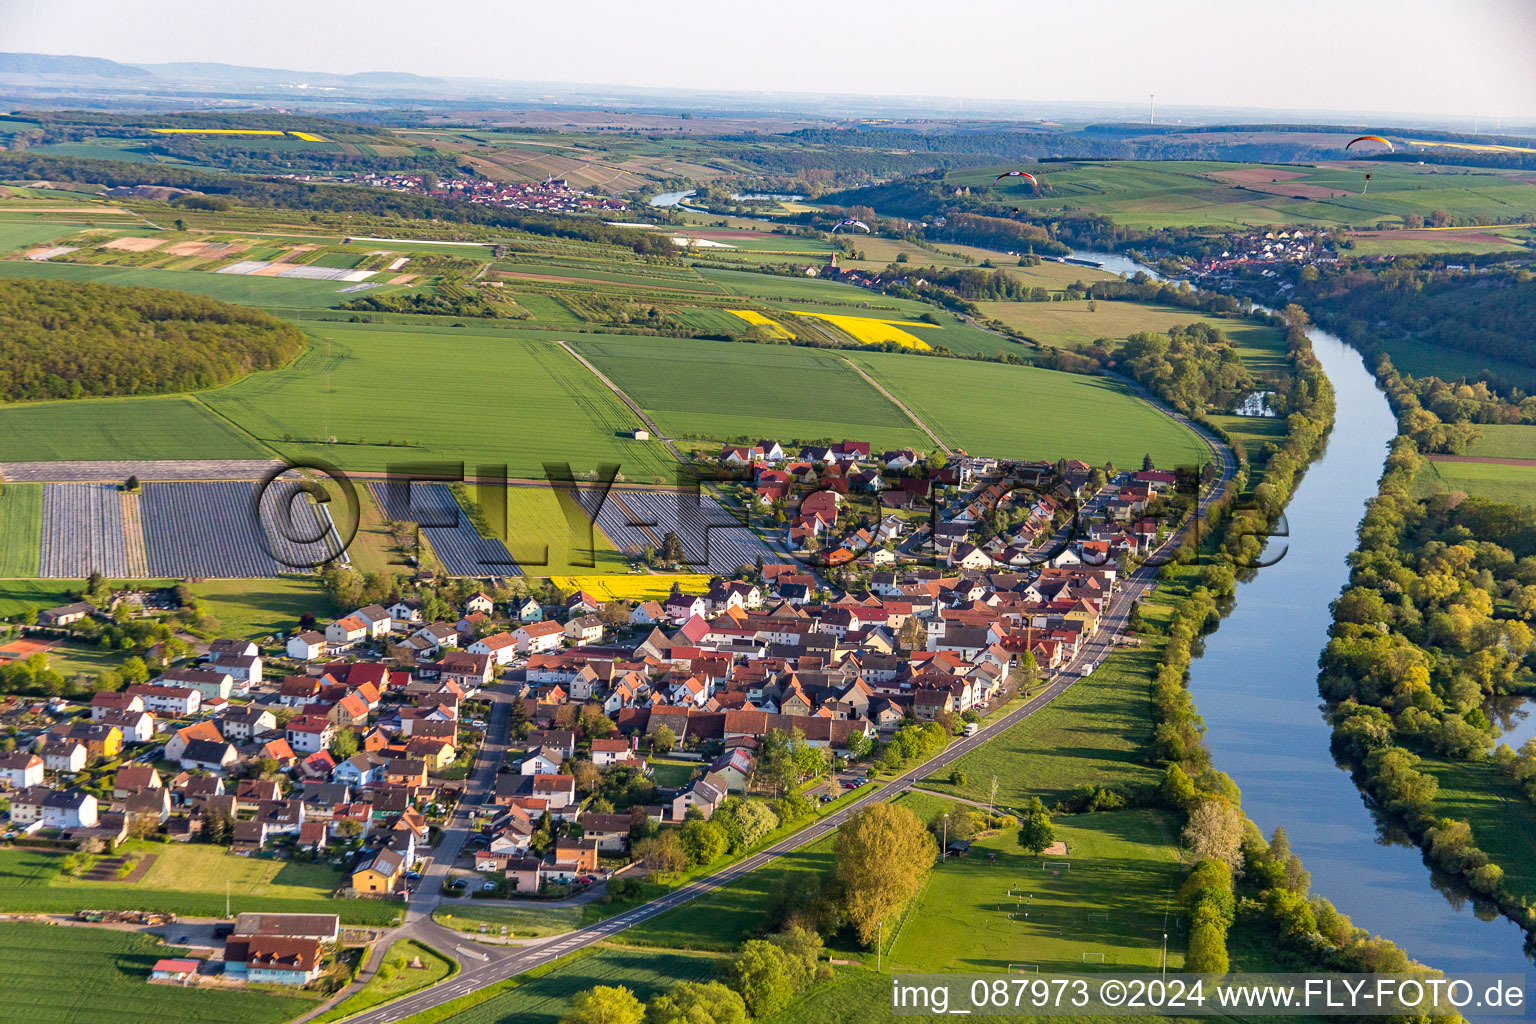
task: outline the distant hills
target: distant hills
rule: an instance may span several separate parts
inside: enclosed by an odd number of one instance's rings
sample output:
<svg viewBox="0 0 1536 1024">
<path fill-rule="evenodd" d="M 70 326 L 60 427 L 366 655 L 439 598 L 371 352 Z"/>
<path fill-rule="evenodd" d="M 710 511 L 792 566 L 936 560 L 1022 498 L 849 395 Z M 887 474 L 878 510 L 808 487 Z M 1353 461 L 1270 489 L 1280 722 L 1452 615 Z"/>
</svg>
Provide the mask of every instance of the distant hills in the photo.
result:
<svg viewBox="0 0 1536 1024">
<path fill-rule="evenodd" d="M 82 77 L 149 80 L 156 78 L 154 74 L 143 68 L 106 59 L 80 56 L 61 56 L 26 53 L 0 53 L 0 74 L 59 75 Z"/>
<path fill-rule="evenodd" d="M 157 84 L 174 85 L 196 84 L 254 88 L 301 86 L 344 89 L 439 89 L 449 84 L 443 79 L 400 72 L 378 71 L 343 75 L 330 73 L 249 67 L 211 62 L 178 62 L 158 64 L 128 64 L 101 58 L 25 53 L 0 53 L 0 75 L 40 75 L 127 80 L 146 86 Z"/>
</svg>

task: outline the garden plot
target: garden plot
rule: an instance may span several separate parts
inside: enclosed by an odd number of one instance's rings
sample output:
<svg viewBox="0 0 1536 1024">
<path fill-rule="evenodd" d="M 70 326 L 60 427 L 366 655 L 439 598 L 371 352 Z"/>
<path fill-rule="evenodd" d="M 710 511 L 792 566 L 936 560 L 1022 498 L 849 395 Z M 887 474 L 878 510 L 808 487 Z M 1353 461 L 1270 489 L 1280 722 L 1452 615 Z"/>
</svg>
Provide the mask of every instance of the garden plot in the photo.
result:
<svg viewBox="0 0 1536 1024">
<path fill-rule="evenodd" d="M 776 553 L 751 530 L 736 520 L 712 496 L 679 491 L 616 489 L 609 492 L 597 516 L 599 526 L 612 541 L 628 554 L 639 554 L 646 546 L 660 552 L 667 532 L 675 533 L 686 554 L 686 563 L 696 572 L 733 573 L 744 564 L 753 564 L 759 556 L 768 561 L 778 560 Z"/>
<path fill-rule="evenodd" d="M 341 546 L 327 509 L 302 495 L 298 481 L 276 481 L 257 501 L 258 484 L 250 481 L 184 482 L 145 483 L 140 503 L 149 576 L 156 577 L 258 578 L 303 571 L 339 554 Z"/>
<path fill-rule="evenodd" d="M 124 524 L 119 487 L 114 483 L 86 484 L 49 484 L 44 486 L 39 576 L 50 578 L 82 578 L 94 571 L 107 576 L 126 576 L 128 572 Z"/>
<path fill-rule="evenodd" d="M 413 483 L 403 479 L 369 483 L 369 490 L 390 520 L 416 523 L 449 575 L 471 577 L 524 575 L 503 543 L 496 539 L 481 536 L 462 509 L 448 485 L 439 483 Z"/>
</svg>

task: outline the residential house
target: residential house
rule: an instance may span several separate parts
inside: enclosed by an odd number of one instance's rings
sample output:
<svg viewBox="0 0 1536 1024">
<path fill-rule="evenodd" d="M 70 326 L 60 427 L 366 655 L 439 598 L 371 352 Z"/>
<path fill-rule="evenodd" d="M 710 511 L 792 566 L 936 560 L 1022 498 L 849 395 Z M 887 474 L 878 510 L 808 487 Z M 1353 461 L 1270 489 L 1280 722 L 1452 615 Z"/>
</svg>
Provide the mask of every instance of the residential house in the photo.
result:
<svg viewBox="0 0 1536 1024">
<path fill-rule="evenodd" d="M 469 653 L 489 656 L 495 666 L 503 666 L 511 662 L 517 651 L 517 638 L 507 631 L 484 637 L 473 642 L 466 649 Z"/>
<path fill-rule="evenodd" d="M 334 737 L 336 729 L 335 723 L 323 716 L 304 714 L 291 719 L 284 730 L 284 737 L 295 753 L 301 756 L 324 751 Z"/>
<path fill-rule="evenodd" d="M 391 894 L 398 889 L 407 867 L 406 858 L 400 853 L 386 847 L 364 853 L 351 873 L 351 887 L 360 893 Z"/>
<path fill-rule="evenodd" d="M 565 634 L 563 626 L 556 622 L 539 621 L 523 625 L 512 634 L 516 639 L 518 653 L 539 654 L 559 648 Z"/>
<path fill-rule="evenodd" d="M 68 626 L 96 613 L 96 607 L 84 601 L 39 611 L 37 615 L 37 622 L 39 626 L 57 627 Z"/>
<path fill-rule="evenodd" d="M 598 867 L 598 842 L 594 840 L 561 838 L 556 841 L 555 847 L 550 853 L 545 868 L 545 875 L 555 882 L 564 883 L 572 881 L 579 877 L 594 874 Z"/>
<path fill-rule="evenodd" d="M 316 630 L 308 630 L 290 637 L 286 643 L 286 653 L 290 658 L 300 661 L 310 661 L 318 659 L 326 655 L 326 635 Z"/>
<path fill-rule="evenodd" d="M 21 790 L 40 785 L 43 781 L 45 765 L 44 759 L 35 752 L 18 750 L 7 753 L 0 753 L 0 787 Z"/>
<path fill-rule="evenodd" d="M 57 829 L 94 828 L 98 821 L 98 804 L 96 796 L 78 789 L 59 790 L 40 786 L 34 786 L 11 797 L 11 821 L 21 826 L 41 821 L 43 828 Z"/>
<path fill-rule="evenodd" d="M 567 621 L 563 632 L 567 638 L 579 645 L 594 644 L 601 640 L 604 628 L 601 620 L 595 615 L 584 615 Z"/>
<path fill-rule="evenodd" d="M 88 762 L 88 753 L 85 744 L 73 739 L 45 734 L 37 749 L 48 771 L 63 774 L 74 774 L 83 770 Z"/>
<path fill-rule="evenodd" d="M 128 693 L 142 698 L 145 710 L 153 714 L 184 718 L 196 714 L 201 706 L 202 696 L 198 690 L 184 687 L 160 686 L 145 684 L 136 684 L 126 688 Z"/>
<path fill-rule="evenodd" d="M 140 696 L 129 692 L 102 691 L 94 694 L 90 703 L 91 717 L 93 721 L 101 721 L 104 716 L 110 712 L 145 711 L 144 699 Z"/>
<path fill-rule="evenodd" d="M 340 653 L 349 650 L 369 637 L 369 624 L 356 615 L 349 615 L 336 620 L 327 625 L 324 632 L 328 651 L 333 654 Z"/>
</svg>

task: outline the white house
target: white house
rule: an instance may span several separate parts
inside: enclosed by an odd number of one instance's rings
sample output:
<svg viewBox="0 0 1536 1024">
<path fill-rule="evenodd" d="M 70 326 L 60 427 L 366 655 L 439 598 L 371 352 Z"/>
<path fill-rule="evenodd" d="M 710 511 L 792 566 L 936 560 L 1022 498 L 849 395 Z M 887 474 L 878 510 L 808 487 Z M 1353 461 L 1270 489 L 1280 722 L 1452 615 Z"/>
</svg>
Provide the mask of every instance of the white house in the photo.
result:
<svg viewBox="0 0 1536 1024">
<path fill-rule="evenodd" d="M 289 721 L 285 729 L 285 736 L 290 746 L 296 754 L 310 754 L 327 748 L 334 737 L 336 725 L 327 718 L 316 715 L 301 715 Z"/>
<path fill-rule="evenodd" d="M 423 617 L 420 604 L 416 602 L 402 600 L 392 605 L 387 609 L 392 621 L 392 628 L 403 631 L 423 621 Z"/>
<path fill-rule="evenodd" d="M 158 679 L 151 681 L 152 685 L 180 687 L 197 690 L 204 702 L 217 698 L 228 699 L 233 691 L 234 685 L 233 678 L 228 672 L 216 669 L 168 669 Z"/>
<path fill-rule="evenodd" d="M 11 802 L 11 818 L 14 823 L 24 825 L 39 821 L 47 828 L 65 829 L 94 827 L 98 820 L 98 802 L 94 795 L 75 789 L 61 791 L 38 786 L 30 788 L 14 797 Z"/>
<path fill-rule="evenodd" d="M 326 626 L 325 637 L 330 649 L 333 653 L 346 650 L 368 638 L 370 633 L 368 624 L 361 618 L 355 615 L 349 615 L 336 620 Z"/>
<path fill-rule="evenodd" d="M 496 665 L 506 665 L 512 660 L 518 648 L 517 638 L 511 633 L 501 632 L 477 640 L 465 649 L 470 653 L 488 655 Z"/>
<path fill-rule="evenodd" d="M 579 644 L 590 644 L 601 640 L 603 633 L 602 621 L 596 615 L 585 615 L 569 620 L 566 624 L 564 631 L 566 637 Z"/>
<path fill-rule="evenodd" d="M 653 600 L 648 600 L 637 605 L 632 611 L 629 617 L 630 625 L 651 626 L 666 619 L 665 611 L 659 603 Z"/>
<path fill-rule="evenodd" d="M 290 658 L 302 661 L 309 661 L 318 659 L 324 656 L 326 644 L 326 635 L 312 629 L 295 635 L 287 640 L 286 647 L 286 652 Z"/>
<path fill-rule="evenodd" d="M 0 786 L 17 790 L 22 790 L 42 784 L 44 774 L 44 760 L 37 754 L 30 751 L 17 750 L 9 753 L 0 754 Z"/>
<path fill-rule="evenodd" d="M 494 611 L 494 603 L 492 599 L 482 592 L 474 595 L 467 600 L 465 606 L 465 614 L 480 612 L 490 616 Z"/>
<path fill-rule="evenodd" d="M 142 697 L 146 710 L 154 714 L 176 717 L 185 717 L 195 714 L 201 707 L 201 695 L 198 690 L 186 687 L 160 686 L 145 684 L 136 684 L 129 687 L 127 692 Z"/>
<path fill-rule="evenodd" d="M 560 646 L 564 635 L 564 629 L 559 623 L 542 621 L 524 625 L 513 633 L 517 643 L 517 650 L 524 653 L 537 654 L 556 649 Z"/>
</svg>

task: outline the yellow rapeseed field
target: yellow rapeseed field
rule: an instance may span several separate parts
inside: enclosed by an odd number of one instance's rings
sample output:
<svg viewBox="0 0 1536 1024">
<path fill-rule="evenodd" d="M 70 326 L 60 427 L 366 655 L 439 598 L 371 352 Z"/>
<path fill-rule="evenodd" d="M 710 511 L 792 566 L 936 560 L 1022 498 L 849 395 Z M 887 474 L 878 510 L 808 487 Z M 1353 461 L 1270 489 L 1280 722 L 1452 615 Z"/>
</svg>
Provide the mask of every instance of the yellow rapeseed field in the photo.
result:
<svg viewBox="0 0 1536 1024">
<path fill-rule="evenodd" d="M 752 325 L 768 327 L 778 336 L 786 340 L 794 340 L 795 336 L 780 324 L 759 312 L 752 310 L 726 310 Z"/>
<path fill-rule="evenodd" d="M 675 582 L 683 593 L 702 594 L 708 591 L 712 576 L 695 574 L 661 575 L 615 575 L 551 576 L 556 586 L 565 591 L 583 590 L 597 598 L 605 600 L 619 600 L 637 603 L 649 600 L 664 600 L 670 593 Z"/>
<path fill-rule="evenodd" d="M 935 326 L 921 323 L 800 311 L 792 311 L 797 315 L 818 319 L 832 324 L 862 343 L 872 345 L 894 342 L 904 347 L 920 350 L 927 350 L 931 347 L 920 338 L 900 328 L 906 326 Z"/>
</svg>

